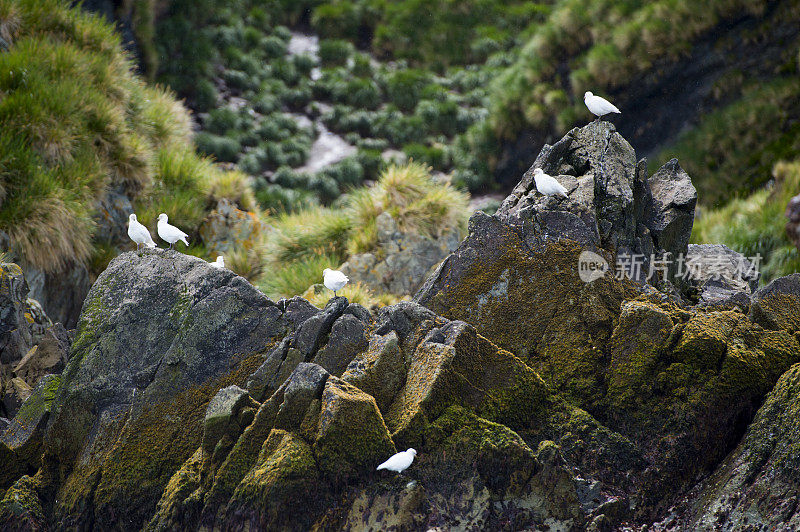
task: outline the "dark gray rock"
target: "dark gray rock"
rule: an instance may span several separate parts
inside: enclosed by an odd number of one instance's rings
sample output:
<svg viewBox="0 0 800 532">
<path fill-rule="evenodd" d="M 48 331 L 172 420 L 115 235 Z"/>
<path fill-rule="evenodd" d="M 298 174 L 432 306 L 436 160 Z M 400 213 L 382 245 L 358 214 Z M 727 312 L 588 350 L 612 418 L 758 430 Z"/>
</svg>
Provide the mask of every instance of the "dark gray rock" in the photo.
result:
<svg viewBox="0 0 800 532">
<path fill-rule="evenodd" d="M 764 287 L 756 291 L 751 298 L 750 314 L 751 319 L 765 328 L 774 330 L 781 329 L 793 331 L 800 331 L 800 273 L 795 273 L 774 280 Z"/>
<path fill-rule="evenodd" d="M 609 122 L 594 122 L 582 128 L 575 128 L 553 147 L 546 147 L 497 211 L 497 218 L 519 229 L 529 246 L 539 250 L 546 242 L 569 238 L 586 246 L 635 251 L 633 242 L 636 229 L 634 214 L 634 180 L 636 173 L 636 160 L 634 150 L 616 131 Z M 546 197 L 537 192 L 533 175 L 536 168 L 541 168 L 558 179 L 568 189 L 569 199 Z"/>
<path fill-rule="evenodd" d="M 62 387 L 55 404 L 45 443 L 48 453 L 55 457 L 63 474 L 68 476 L 78 460 L 80 467 L 75 475 L 98 474 L 96 488 L 104 493 L 103 502 L 94 507 L 92 489 L 83 492 L 80 515 L 71 515 L 72 509 L 59 507 L 54 510 L 66 519 L 93 520 L 95 527 L 116 521 L 112 509 L 129 500 L 137 510 L 130 518 L 136 529 L 147 516 L 147 508 L 157 500 L 171 473 L 169 464 L 181 463 L 195 448 L 168 436 L 188 423 L 198 423 L 204 409 L 199 407 L 227 383 L 213 384 L 262 352 L 290 327 L 279 308 L 244 279 L 227 270 L 212 268 L 206 261 L 173 251 L 150 250 L 124 253 L 114 259 L 93 286 L 85 302 Z M 143 433 L 151 434 L 147 445 L 153 453 L 148 460 L 156 474 L 134 473 L 128 482 L 111 481 L 120 470 L 131 470 L 116 453 L 137 452 L 135 444 L 130 442 Z M 122 415 L 126 420 L 124 427 L 116 422 Z"/>
<path fill-rule="evenodd" d="M 682 254 L 686 254 L 694 219 L 694 213 L 697 201 L 697 192 L 688 175 L 680 166 L 677 159 L 671 159 L 647 180 L 652 197 L 653 207 L 648 225 L 654 241 L 655 248 L 671 254 L 672 258 Z"/>
<path fill-rule="evenodd" d="M 58 375 L 46 375 L 40 379 L 30 396 L 20 408 L 16 415 L 0 436 L 0 441 L 16 454 L 17 458 L 28 467 L 36 468 L 39 464 L 42 441 L 54 398 L 62 382 L 62 377 Z"/>
<path fill-rule="evenodd" d="M 330 300 L 322 311 L 304 321 L 297 331 L 292 347 L 298 349 L 304 358 L 309 361 L 319 348 L 325 341 L 327 336 L 330 332 L 334 322 L 342 315 L 347 308 L 349 304 L 348 300 L 343 297 L 335 297 Z"/>
<path fill-rule="evenodd" d="M 373 336 L 369 343 L 368 349 L 351 361 L 341 379 L 350 383 L 367 393 L 373 396 L 381 412 L 386 412 L 397 393 L 405 382 L 405 367 L 404 358 L 400 350 L 398 336 L 394 330 L 383 336 Z"/>
<path fill-rule="evenodd" d="M 684 264 L 678 266 L 678 274 L 687 282 L 696 287 L 698 305 L 705 307 L 728 308 L 736 306 L 747 312 L 751 292 L 758 284 L 758 274 L 748 258 L 722 244 L 690 244 L 686 253 Z"/>
<path fill-rule="evenodd" d="M 0 364 L 9 364 L 19 360 L 26 354 L 33 344 L 33 339 L 28 321 L 25 316 L 28 309 L 26 302 L 28 291 L 28 287 L 21 268 L 15 264 L 3 262 L 0 266 Z"/>
<path fill-rule="evenodd" d="M 305 299 L 298 296 L 288 299 L 283 299 L 276 303 L 283 311 L 286 319 L 291 322 L 295 329 L 311 317 L 319 313 L 321 311 Z"/>
<path fill-rule="evenodd" d="M 355 303 L 351 303 L 347 308 L 345 312 L 346 313 L 354 316 L 367 325 L 371 321 L 372 315 L 368 309 L 359 304 Z"/>
<path fill-rule="evenodd" d="M 129 198 L 120 190 L 108 192 L 97 204 L 94 219 L 96 226 L 94 237 L 97 241 L 105 242 L 116 246 L 123 245 L 129 246 L 130 240 L 127 234 L 128 218 L 134 210 Z"/>
<path fill-rule="evenodd" d="M 369 343 L 366 334 L 365 324 L 352 314 L 344 314 L 334 323 L 327 344 L 317 352 L 314 361 L 332 374 L 339 376 L 343 373 L 352 359 L 366 349 Z"/>
<path fill-rule="evenodd" d="M 650 270 L 651 256 L 661 257 L 668 253 L 673 257 L 685 253 L 691 232 L 697 195 L 689 177 L 673 159 L 648 179 L 646 159 L 637 163 L 634 150 L 609 122 L 594 122 L 584 127 L 574 129 L 553 146 L 545 146 L 533 164 L 495 214 L 498 219 L 516 230 L 529 248 L 540 252 L 548 243 L 564 239 L 576 242 L 584 248 L 594 251 L 601 248 L 623 256 L 641 256 L 642 269 L 629 272 L 639 281 L 647 280 Z M 536 192 L 533 173 L 537 167 L 559 179 L 568 191 L 569 199 L 546 197 Z M 674 268 L 666 273 L 669 279 L 674 279 Z"/>
<path fill-rule="evenodd" d="M 300 429 L 310 407 L 315 400 L 319 400 L 326 382 L 330 375 L 326 370 L 317 364 L 301 362 L 296 367 L 287 380 L 283 395 L 283 401 L 275 419 L 275 428 L 287 430 L 296 430 Z"/>
<path fill-rule="evenodd" d="M 52 321 L 62 323 L 68 330 L 76 327 L 83 303 L 91 286 L 88 269 L 82 264 L 70 263 L 59 271 L 51 272 L 45 272 L 31 268 L 26 269 L 26 275 L 30 288 L 30 297 L 38 301 L 42 306 Z"/>
<path fill-rule="evenodd" d="M 231 434 L 231 441 L 235 441 L 240 431 L 244 428 L 239 425 L 237 418 L 243 407 L 252 405 L 247 391 L 235 385 L 231 385 L 220 390 L 211 400 L 206 409 L 203 427 L 203 435 L 202 446 L 205 452 L 211 453 L 221 438 L 227 434 Z"/>
</svg>

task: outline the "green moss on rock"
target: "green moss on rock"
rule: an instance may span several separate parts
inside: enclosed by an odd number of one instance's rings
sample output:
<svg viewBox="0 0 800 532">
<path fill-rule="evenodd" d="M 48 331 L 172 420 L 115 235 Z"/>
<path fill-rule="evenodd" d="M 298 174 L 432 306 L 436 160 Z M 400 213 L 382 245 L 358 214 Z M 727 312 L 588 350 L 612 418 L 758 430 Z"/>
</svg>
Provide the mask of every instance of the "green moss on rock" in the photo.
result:
<svg viewBox="0 0 800 532">
<path fill-rule="evenodd" d="M 394 454 L 396 450 L 376 403 L 373 397 L 339 378 L 332 376 L 326 382 L 322 397 L 322 406 L 317 434 L 314 444 L 314 451 L 322 473 L 333 479 L 340 479 L 359 475 L 372 470 L 389 456 Z"/>
<path fill-rule="evenodd" d="M 40 486 L 37 478 L 25 475 L 21 478 L 8 489 L 0 502 L 0 528 L 5 531 L 13 532 L 17 531 L 44 530 L 48 528 L 38 491 Z"/>
</svg>

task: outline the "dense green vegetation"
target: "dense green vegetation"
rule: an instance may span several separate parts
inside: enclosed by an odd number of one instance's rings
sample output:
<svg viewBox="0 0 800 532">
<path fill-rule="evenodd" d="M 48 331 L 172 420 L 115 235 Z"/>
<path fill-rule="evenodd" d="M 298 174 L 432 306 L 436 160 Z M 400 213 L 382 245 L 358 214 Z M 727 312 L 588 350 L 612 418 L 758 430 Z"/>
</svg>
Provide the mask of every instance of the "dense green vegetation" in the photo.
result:
<svg viewBox="0 0 800 532">
<path fill-rule="evenodd" d="M 133 73 L 131 62 L 122 49 L 113 27 L 102 19 L 54 0 L 0 0 L 0 37 L 5 48 L 0 57 L 0 228 L 10 236 L 14 249 L 28 265 L 48 271 L 55 270 L 72 261 L 85 262 L 100 270 L 117 251 L 112 243 L 93 240 L 98 202 L 110 189 L 124 192 L 132 201 L 141 221 L 153 227 L 158 212 L 169 212 L 173 221 L 192 233 L 218 198 L 228 196 L 248 204 L 247 193 L 242 194 L 244 174 L 224 172 L 209 161 L 196 156 L 192 143 L 189 114 L 168 90 L 147 85 Z"/>
<path fill-rule="evenodd" d="M 749 257 L 761 256 L 762 284 L 776 277 L 800 271 L 800 251 L 788 238 L 785 228 L 786 220 L 785 213 L 786 205 L 792 197 L 800 193 L 800 161 L 796 160 L 792 162 L 783 161 L 775 165 L 772 174 L 775 180 L 774 186 L 760 190 L 747 197 L 735 199 L 723 207 L 702 212 L 695 224 L 692 236 L 693 243 L 723 243 Z"/>
</svg>

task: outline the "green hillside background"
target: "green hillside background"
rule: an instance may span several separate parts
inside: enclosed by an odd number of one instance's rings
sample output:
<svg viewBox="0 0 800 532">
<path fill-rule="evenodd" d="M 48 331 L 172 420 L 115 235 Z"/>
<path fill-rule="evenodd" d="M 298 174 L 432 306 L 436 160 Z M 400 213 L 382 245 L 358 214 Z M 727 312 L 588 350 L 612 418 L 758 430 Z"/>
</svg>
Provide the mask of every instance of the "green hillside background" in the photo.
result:
<svg viewBox="0 0 800 532">
<path fill-rule="evenodd" d="M 228 264 L 274 297 L 295 295 L 318 281 L 319 271 L 374 247 L 374 229 L 363 223 L 390 206 L 378 197 L 402 198 L 397 215 L 414 231 L 437 226 L 464 227 L 469 193 L 491 212 L 492 198 L 511 189 L 543 145 L 592 119 L 581 99 L 586 89 L 610 98 L 623 112 L 613 120 L 639 153 L 650 158 L 650 171 L 676 156 L 698 189 L 700 209 L 692 241 L 724 243 L 745 254 L 764 256 L 764 280 L 800 269 L 800 255 L 785 234 L 784 206 L 800 189 L 800 1 L 677 0 L 654 1 L 559 0 L 551 2 L 468 0 L 237 1 L 167 0 L 88 1 L 78 6 L 59 0 L 0 0 L 0 228 L 10 239 L 10 253 L 35 269 L 54 273 L 78 262 L 95 275 L 128 244 L 97 238 L 98 206 L 110 190 L 127 196 L 141 221 L 152 228 L 160 211 L 195 237 L 205 217 L 223 197 L 260 218 L 269 229 L 256 247 L 233 250 Z M 305 168 L 322 127 L 348 144 L 349 156 L 318 169 Z M 297 34 L 319 39 L 317 54 L 289 50 Z M 351 296 L 369 302 L 387 301 L 385 296 L 358 287 Z M 213 260 L 197 237 L 188 252 Z"/>
</svg>

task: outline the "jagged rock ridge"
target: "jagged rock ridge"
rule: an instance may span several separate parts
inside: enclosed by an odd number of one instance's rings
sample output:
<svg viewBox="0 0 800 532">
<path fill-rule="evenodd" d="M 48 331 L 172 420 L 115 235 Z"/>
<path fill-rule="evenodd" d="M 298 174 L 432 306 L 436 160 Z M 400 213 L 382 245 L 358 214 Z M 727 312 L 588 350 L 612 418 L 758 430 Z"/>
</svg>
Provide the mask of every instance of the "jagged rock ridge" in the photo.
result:
<svg viewBox="0 0 800 532">
<path fill-rule="evenodd" d="M 396 528 L 403 531 L 439 528 L 604 530 L 656 522 L 677 529 L 705 522 L 720 506 L 736 520 L 739 507 L 715 492 L 707 509 L 681 506 L 684 494 L 711 489 L 696 481 L 716 470 L 732 489 L 741 489 L 724 464 L 747 462 L 757 476 L 761 466 L 749 457 L 772 425 L 790 419 L 795 397 L 786 393 L 800 357 L 797 279 L 784 277 L 751 296 L 749 283 L 739 289 L 748 304 L 708 308 L 687 300 L 703 278 L 665 294 L 648 285 L 606 276 L 587 283 L 578 276 L 578 256 L 587 247 L 610 258 L 621 249 L 683 249 L 693 200 L 688 179 L 673 162 L 648 178 L 625 141 L 607 125 L 598 123 L 570 133 L 562 142 L 543 151 L 537 162 L 565 182 L 574 180 L 570 201 L 537 200 L 525 179 L 496 216 L 474 215 L 468 236 L 428 280 L 415 300 L 387 307 L 376 316 L 340 297 L 319 311 L 301 298 L 272 302 L 238 276 L 179 253 L 151 251 L 121 254 L 95 284 L 85 302 L 68 366 L 58 382 L 26 415 L 50 411 L 45 428 L 26 435 L 26 455 L 2 442 L 0 525 L 5 529 L 86 527 L 134 530 Z M 391 453 L 411 447 L 420 452 L 405 478 L 373 470 Z M 798 519 L 775 498 L 764 500 L 763 521 L 779 527 Z M 797 488 L 796 474 L 782 477 L 787 492 Z M 786 448 L 776 445 L 769 459 L 780 460 Z M 757 416 L 756 411 L 780 377 L 781 381 Z"/>
</svg>

